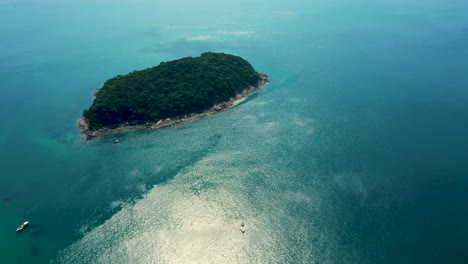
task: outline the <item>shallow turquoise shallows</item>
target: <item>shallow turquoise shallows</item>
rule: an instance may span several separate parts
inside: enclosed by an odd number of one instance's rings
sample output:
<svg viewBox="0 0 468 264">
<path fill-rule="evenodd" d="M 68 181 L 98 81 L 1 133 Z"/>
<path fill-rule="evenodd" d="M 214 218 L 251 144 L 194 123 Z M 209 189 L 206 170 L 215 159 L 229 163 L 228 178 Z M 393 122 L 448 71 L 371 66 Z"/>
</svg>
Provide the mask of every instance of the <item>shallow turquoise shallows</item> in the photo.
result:
<svg viewBox="0 0 468 264">
<path fill-rule="evenodd" d="M 468 2 L 464 0 L 441 1 L 435 0 L 316 0 L 158 1 L 142 0 L 62 1 L 0 0 L 0 263 L 413 263 L 468 263 Z M 181 125 L 156 130 L 130 131 L 84 143 L 77 128 L 77 120 L 92 101 L 92 93 L 110 77 L 186 56 L 197 56 L 206 51 L 223 52 L 242 56 L 258 70 L 269 74 L 271 81 L 269 85 L 234 108 Z M 19 234 L 14 231 L 25 220 L 31 225 Z M 245 234 L 239 229 L 244 222 Z M 121 144 L 112 144 L 117 137 Z"/>
</svg>

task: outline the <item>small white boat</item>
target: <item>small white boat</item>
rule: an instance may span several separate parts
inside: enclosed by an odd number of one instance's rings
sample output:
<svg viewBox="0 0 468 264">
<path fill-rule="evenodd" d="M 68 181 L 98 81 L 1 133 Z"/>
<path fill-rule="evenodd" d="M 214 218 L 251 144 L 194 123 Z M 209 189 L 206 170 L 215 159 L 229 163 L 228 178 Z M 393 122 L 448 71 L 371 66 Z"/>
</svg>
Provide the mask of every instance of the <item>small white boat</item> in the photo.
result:
<svg viewBox="0 0 468 264">
<path fill-rule="evenodd" d="M 241 223 L 240 229 L 242 233 L 245 233 L 245 227 L 244 223 Z"/>
<path fill-rule="evenodd" d="M 29 222 L 27 221 L 25 222 L 16 229 L 16 232 L 19 232 L 26 228 L 29 224 Z"/>
</svg>

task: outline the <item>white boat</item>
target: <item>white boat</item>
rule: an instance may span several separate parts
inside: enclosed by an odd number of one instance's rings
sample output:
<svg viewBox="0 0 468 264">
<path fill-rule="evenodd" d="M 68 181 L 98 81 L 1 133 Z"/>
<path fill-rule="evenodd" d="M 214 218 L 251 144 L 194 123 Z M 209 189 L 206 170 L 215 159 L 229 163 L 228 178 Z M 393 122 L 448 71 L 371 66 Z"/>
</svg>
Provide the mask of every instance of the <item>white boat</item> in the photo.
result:
<svg viewBox="0 0 468 264">
<path fill-rule="evenodd" d="M 242 233 L 245 233 L 245 227 L 244 223 L 241 223 L 240 229 Z"/>
<path fill-rule="evenodd" d="M 16 232 L 19 232 L 26 228 L 29 224 L 29 222 L 27 221 L 25 222 L 16 229 Z"/>
</svg>

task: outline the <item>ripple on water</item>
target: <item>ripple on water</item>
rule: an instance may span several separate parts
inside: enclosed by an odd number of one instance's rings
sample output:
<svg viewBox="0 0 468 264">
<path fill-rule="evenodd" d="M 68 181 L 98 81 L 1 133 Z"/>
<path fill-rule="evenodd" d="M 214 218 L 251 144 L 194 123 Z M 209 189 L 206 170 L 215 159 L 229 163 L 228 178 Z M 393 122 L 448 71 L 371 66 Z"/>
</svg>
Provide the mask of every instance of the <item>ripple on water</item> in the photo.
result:
<svg viewBox="0 0 468 264">
<path fill-rule="evenodd" d="M 297 190 L 289 191 L 287 187 L 295 184 L 293 176 L 278 158 L 276 149 L 279 144 L 296 144 L 295 140 L 282 141 L 284 127 L 291 124 L 273 121 L 265 115 L 259 117 L 249 114 L 253 107 L 265 108 L 265 105 L 250 102 L 236 108 L 237 114 L 225 113 L 223 117 L 207 120 L 207 122 L 220 122 L 215 126 L 224 128 L 220 133 L 217 145 L 196 162 L 184 169 L 170 181 L 156 185 L 134 204 L 116 202 L 112 205 L 123 208 L 103 224 L 86 233 L 84 237 L 61 252 L 55 261 L 61 263 L 243 263 L 270 263 L 285 260 L 291 252 L 297 255 L 285 239 L 285 234 L 293 237 L 297 235 L 284 222 L 294 220 L 288 208 L 292 203 L 297 207 L 309 207 L 320 199 Z M 302 230 L 303 238 L 307 238 L 308 233 L 309 219 L 293 226 L 298 230 Z M 301 121 L 299 129 L 311 129 L 313 122 L 298 116 Z M 243 221 L 247 225 L 244 235 L 240 230 L 240 225 Z M 133 170 L 128 177 L 135 177 L 139 173 Z"/>
</svg>

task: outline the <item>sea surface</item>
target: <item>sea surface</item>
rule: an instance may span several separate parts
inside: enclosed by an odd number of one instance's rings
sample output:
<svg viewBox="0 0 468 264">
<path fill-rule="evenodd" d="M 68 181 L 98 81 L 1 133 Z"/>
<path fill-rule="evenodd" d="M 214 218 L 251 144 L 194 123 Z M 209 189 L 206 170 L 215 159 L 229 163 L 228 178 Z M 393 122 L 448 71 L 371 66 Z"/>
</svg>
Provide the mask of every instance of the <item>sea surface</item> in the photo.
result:
<svg viewBox="0 0 468 264">
<path fill-rule="evenodd" d="M 460 0 L 274 0 L 200 1 L 98 0 L 67 1 L 51 0 L 0 0 L 0 263 L 388 263 L 468 263 L 468 2 Z M 156 130 L 130 131 L 85 142 L 79 134 L 77 120 L 92 101 L 92 93 L 110 77 L 187 56 L 198 56 L 205 51 L 224 52 L 244 57 L 259 71 L 268 73 L 272 81 L 269 85 L 234 108 L 180 125 Z M 26 219 L 32 224 L 18 235 L 14 229 Z M 242 221 L 246 226 L 246 233 L 239 232 Z M 112 143 L 116 137 L 122 142 L 118 146 Z"/>
</svg>

